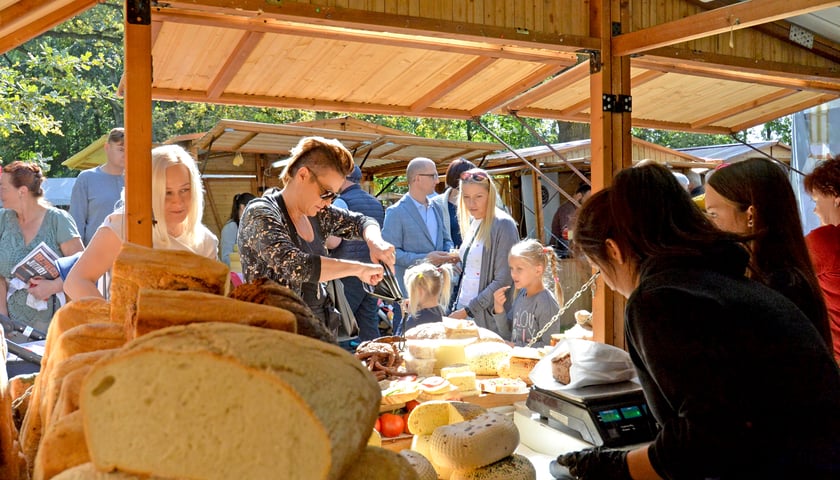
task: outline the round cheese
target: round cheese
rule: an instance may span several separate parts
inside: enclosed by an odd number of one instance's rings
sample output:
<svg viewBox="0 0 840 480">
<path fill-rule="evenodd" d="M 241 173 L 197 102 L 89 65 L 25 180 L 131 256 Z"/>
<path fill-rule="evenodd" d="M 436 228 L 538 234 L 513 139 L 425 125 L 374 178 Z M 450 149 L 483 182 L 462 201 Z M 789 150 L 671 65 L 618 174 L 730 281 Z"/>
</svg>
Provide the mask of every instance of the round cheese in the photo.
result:
<svg viewBox="0 0 840 480">
<path fill-rule="evenodd" d="M 516 454 L 484 467 L 470 470 L 456 470 L 451 473 L 450 480 L 537 480 L 536 471 L 534 466 L 526 457 Z"/>
<path fill-rule="evenodd" d="M 408 424 L 409 431 L 415 435 L 431 435 L 438 427 L 471 419 L 476 417 L 487 411 L 482 407 L 471 403 L 450 401 L 428 401 L 420 404 L 415 407 L 409 415 Z"/>
<path fill-rule="evenodd" d="M 414 469 L 416 472 L 420 480 L 437 480 L 438 475 L 431 462 L 428 458 L 416 451 L 407 449 L 401 451 L 399 455 L 403 456 Z"/>
<path fill-rule="evenodd" d="M 496 462 L 511 455 L 519 444 L 519 432 L 512 419 L 504 415 L 493 412 L 488 412 L 470 420 L 440 427 L 434 430 L 430 442 L 430 449 L 431 459 L 434 464 L 458 470 L 479 468 Z"/>
<path fill-rule="evenodd" d="M 378 447 L 368 446 L 361 453 L 356 460 L 344 473 L 340 478 L 344 480 L 420 480 L 415 470 L 405 457 L 389 450 Z"/>
</svg>

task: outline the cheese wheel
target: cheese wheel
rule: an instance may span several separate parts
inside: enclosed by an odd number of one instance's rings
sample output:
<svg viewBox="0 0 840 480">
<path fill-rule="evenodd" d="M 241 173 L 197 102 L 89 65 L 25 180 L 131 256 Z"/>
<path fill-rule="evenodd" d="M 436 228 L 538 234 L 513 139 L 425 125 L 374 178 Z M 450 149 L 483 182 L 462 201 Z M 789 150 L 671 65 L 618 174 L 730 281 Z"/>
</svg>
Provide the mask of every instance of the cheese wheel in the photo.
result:
<svg viewBox="0 0 840 480">
<path fill-rule="evenodd" d="M 408 424 L 409 431 L 415 435 L 429 435 L 433 433 L 435 429 L 441 426 L 472 419 L 487 411 L 482 407 L 471 403 L 450 401 L 430 401 L 424 402 L 416 406 L 409 415 Z"/>
<path fill-rule="evenodd" d="M 439 427 L 432 434 L 430 447 L 431 459 L 436 464 L 456 470 L 473 469 L 485 466 L 498 461 L 512 454 L 519 444 L 519 432 L 512 419 L 504 415 L 493 412 L 487 412 L 479 416 L 467 421 Z"/>
<path fill-rule="evenodd" d="M 436 470 L 428 458 L 416 451 L 407 449 L 401 451 L 399 454 L 405 458 L 416 472 L 420 480 L 436 480 L 438 477 Z"/>
<path fill-rule="evenodd" d="M 430 449 L 431 435 L 414 435 L 411 446 L 411 450 L 416 452 L 422 455 L 429 460 L 437 474 L 438 479 L 448 480 L 451 474 L 452 469 L 435 464 L 431 457 Z"/>
<path fill-rule="evenodd" d="M 497 375 L 497 365 L 499 361 L 507 358 L 512 348 L 504 343 L 492 342 L 482 342 L 469 345 L 465 348 L 465 353 L 466 361 L 472 371 L 479 375 Z"/>
<path fill-rule="evenodd" d="M 420 480 L 416 471 L 405 457 L 389 450 L 378 447 L 367 446 L 340 478 L 344 480 Z"/>
<path fill-rule="evenodd" d="M 536 471 L 532 463 L 525 457 L 521 455 L 515 454 L 487 466 L 469 470 L 456 470 L 452 472 L 450 480 L 536 480 Z"/>
</svg>

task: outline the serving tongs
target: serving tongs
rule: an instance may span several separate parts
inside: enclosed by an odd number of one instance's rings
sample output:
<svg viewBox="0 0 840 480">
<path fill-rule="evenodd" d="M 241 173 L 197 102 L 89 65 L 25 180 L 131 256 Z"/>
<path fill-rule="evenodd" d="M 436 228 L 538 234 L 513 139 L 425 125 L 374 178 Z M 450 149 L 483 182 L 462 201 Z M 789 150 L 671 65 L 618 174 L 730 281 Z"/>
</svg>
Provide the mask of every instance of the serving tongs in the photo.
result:
<svg viewBox="0 0 840 480">
<path fill-rule="evenodd" d="M 367 284 L 363 284 L 367 292 L 373 296 L 381 299 L 387 302 L 399 302 L 403 300 L 404 296 L 394 275 L 390 268 L 382 262 L 378 262 L 383 266 L 384 272 L 383 278 L 376 286 L 371 286 Z"/>
</svg>

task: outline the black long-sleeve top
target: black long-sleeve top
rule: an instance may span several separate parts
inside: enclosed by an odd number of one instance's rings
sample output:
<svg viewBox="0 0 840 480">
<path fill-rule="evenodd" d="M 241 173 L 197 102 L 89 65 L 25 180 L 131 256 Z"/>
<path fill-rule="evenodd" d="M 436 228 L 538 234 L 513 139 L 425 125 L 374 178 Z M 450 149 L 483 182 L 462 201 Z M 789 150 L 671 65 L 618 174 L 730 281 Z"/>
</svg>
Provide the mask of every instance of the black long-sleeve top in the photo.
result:
<svg viewBox="0 0 840 480">
<path fill-rule="evenodd" d="M 650 407 L 662 428 L 650 448 L 649 457 L 655 470 L 666 479 L 840 478 L 840 372 L 823 340 L 807 317 L 783 295 L 743 276 L 749 255 L 733 245 L 708 256 L 655 259 L 642 264 L 639 285 L 628 300 L 625 319 L 627 344 Z"/>
</svg>

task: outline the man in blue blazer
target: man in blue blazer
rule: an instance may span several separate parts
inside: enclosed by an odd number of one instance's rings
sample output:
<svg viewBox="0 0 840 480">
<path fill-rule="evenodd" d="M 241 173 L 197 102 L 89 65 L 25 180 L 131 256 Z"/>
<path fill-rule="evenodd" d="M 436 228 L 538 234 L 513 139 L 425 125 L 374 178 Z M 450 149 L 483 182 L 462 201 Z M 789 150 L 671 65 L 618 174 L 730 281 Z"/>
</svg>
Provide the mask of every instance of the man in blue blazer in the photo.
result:
<svg viewBox="0 0 840 480">
<path fill-rule="evenodd" d="M 458 261 L 457 257 L 449 255 L 449 251 L 453 246 L 450 233 L 445 227 L 444 218 L 447 213 L 429 199 L 434 192 L 439 179 L 435 163 L 428 158 L 418 157 L 409 162 L 406 172 L 409 191 L 396 203 L 386 210 L 382 233 L 384 239 L 396 247 L 396 269 L 395 274 L 402 290 L 407 294 L 403 277 L 407 268 L 427 260 L 435 265 Z"/>
</svg>

